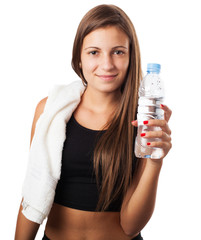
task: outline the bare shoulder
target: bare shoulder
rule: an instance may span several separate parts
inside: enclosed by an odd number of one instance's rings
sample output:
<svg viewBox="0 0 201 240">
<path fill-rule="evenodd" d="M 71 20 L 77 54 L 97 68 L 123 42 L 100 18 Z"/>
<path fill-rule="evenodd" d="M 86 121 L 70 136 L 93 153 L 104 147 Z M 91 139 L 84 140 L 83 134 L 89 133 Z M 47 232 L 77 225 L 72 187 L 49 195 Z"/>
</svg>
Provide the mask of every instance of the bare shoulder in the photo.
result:
<svg viewBox="0 0 201 240">
<path fill-rule="evenodd" d="M 36 107 L 35 114 L 35 115 L 39 116 L 38 115 L 40 116 L 43 112 L 46 104 L 46 102 L 48 98 L 49 97 L 46 97 L 41 100 L 39 102 Z"/>
<path fill-rule="evenodd" d="M 46 97 L 44 98 L 38 102 L 37 106 L 36 107 L 33 121 L 32 126 L 31 133 L 31 137 L 30 144 L 31 144 L 35 131 L 36 124 L 39 118 L 43 112 L 46 104 L 46 102 L 48 98 L 49 97 Z"/>
</svg>

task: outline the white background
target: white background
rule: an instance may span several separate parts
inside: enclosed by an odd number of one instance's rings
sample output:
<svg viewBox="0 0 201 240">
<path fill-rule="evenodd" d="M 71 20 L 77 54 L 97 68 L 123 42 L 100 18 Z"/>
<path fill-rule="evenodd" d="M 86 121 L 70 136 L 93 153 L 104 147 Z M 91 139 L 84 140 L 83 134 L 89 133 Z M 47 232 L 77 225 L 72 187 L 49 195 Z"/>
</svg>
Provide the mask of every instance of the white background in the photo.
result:
<svg viewBox="0 0 201 240">
<path fill-rule="evenodd" d="M 122 8 L 133 21 L 140 43 L 143 71 L 146 72 L 146 63 L 151 62 L 159 62 L 162 66 L 161 75 L 165 83 L 166 95 L 166 104 L 174 111 L 169 124 L 172 130 L 173 148 L 165 159 L 160 178 L 156 206 L 154 214 L 142 233 L 145 240 L 194 239 L 201 239 L 200 226 L 201 206 L 201 168 L 199 152 L 201 148 L 200 137 L 200 102 L 200 75 L 201 38 L 200 29 L 201 16 L 199 1 L 171 0 L 167 1 L 153 0 L 136 1 L 126 0 L 112 0 L 108 1 L 90 0 L 81 1 L 45 0 L 36 1 L 20 0 L 16 1 L 4 0 L 0 2 L 0 115 L 0 152 L 1 156 L 0 181 L 0 239 L 10 240 L 14 238 L 15 227 L 18 210 L 21 199 L 21 189 L 25 173 L 29 148 L 30 134 L 35 108 L 38 102 L 48 94 L 48 90 L 55 84 L 66 84 L 78 78 L 71 68 L 71 55 L 74 36 L 79 22 L 84 14 L 93 6 L 104 3 L 112 3 Z M 42 239 L 44 228 L 44 223 L 40 229 L 36 239 Z"/>
</svg>

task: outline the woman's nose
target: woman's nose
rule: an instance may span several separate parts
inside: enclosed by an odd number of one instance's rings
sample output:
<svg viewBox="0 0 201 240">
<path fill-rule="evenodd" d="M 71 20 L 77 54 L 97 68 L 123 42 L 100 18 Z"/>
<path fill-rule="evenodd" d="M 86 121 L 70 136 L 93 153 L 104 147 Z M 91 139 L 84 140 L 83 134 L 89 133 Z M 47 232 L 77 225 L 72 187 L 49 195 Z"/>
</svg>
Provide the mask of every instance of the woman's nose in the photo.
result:
<svg viewBox="0 0 201 240">
<path fill-rule="evenodd" d="M 107 54 L 108 55 L 103 56 L 100 65 L 101 63 L 101 68 L 106 71 L 108 71 L 114 69 L 114 65 L 113 60 L 111 55 Z"/>
</svg>

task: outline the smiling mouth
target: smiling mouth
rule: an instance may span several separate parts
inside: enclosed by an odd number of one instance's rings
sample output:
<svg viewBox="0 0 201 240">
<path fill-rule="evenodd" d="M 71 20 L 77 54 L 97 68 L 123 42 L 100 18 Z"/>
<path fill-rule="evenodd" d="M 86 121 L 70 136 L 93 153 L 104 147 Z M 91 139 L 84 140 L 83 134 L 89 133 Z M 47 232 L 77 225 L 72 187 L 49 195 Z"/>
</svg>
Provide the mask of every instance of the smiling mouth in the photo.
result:
<svg viewBox="0 0 201 240">
<path fill-rule="evenodd" d="M 97 75 L 98 77 L 104 80 L 111 80 L 115 78 L 118 74 L 114 74 L 112 75 Z"/>
</svg>

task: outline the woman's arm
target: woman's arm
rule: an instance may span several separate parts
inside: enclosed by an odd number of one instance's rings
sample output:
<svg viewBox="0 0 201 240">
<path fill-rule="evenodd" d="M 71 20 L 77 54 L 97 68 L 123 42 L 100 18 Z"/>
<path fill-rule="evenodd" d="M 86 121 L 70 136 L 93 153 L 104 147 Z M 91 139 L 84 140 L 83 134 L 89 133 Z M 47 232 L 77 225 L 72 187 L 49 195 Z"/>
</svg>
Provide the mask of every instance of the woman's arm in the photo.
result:
<svg viewBox="0 0 201 240">
<path fill-rule="evenodd" d="M 153 132 L 147 132 L 146 135 L 147 138 L 152 138 L 157 137 L 161 138 L 161 142 L 152 142 L 151 146 L 163 148 L 164 155 L 162 159 L 141 159 L 139 169 L 134 179 L 132 185 L 128 191 L 123 202 L 121 211 L 120 215 L 121 219 L 121 225 L 125 233 L 129 236 L 134 236 L 143 229 L 151 217 L 154 210 L 155 203 L 158 183 L 159 176 L 163 161 L 163 159 L 169 151 L 171 147 L 171 140 L 170 136 L 171 132 L 168 126 L 167 122 L 171 115 L 171 110 L 164 106 L 163 109 L 165 112 L 165 120 L 149 120 L 148 126 L 160 126 L 163 131 Z"/>
<path fill-rule="evenodd" d="M 20 207 L 17 220 L 15 236 L 15 240 L 34 240 L 40 225 L 27 219 L 23 214 L 22 211 L 22 206 L 20 203 Z M 42 99 L 37 105 L 32 125 L 31 133 L 31 137 L 30 144 L 30 146 L 35 132 L 35 130 L 36 124 L 41 114 L 43 113 L 44 109 L 47 100 L 47 96 L 46 98 Z"/>
<path fill-rule="evenodd" d="M 15 236 L 15 240 L 34 240 L 38 230 L 40 226 L 40 225 L 27 219 L 22 213 L 22 205 L 20 205 L 20 207 L 18 215 L 16 229 Z"/>
<path fill-rule="evenodd" d="M 143 165 L 143 172 L 136 187 L 136 182 L 134 182 L 129 190 L 127 195 L 122 206 L 121 213 L 121 225 L 126 235 L 130 236 L 130 237 L 134 236 L 143 229 L 151 217 L 154 210 L 156 196 L 159 174 L 163 162 L 154 164 L 147 159 L 143 159 L 141 164 Z M 135 181 L 136 177 L 134 180 Z"/>
</svg>

